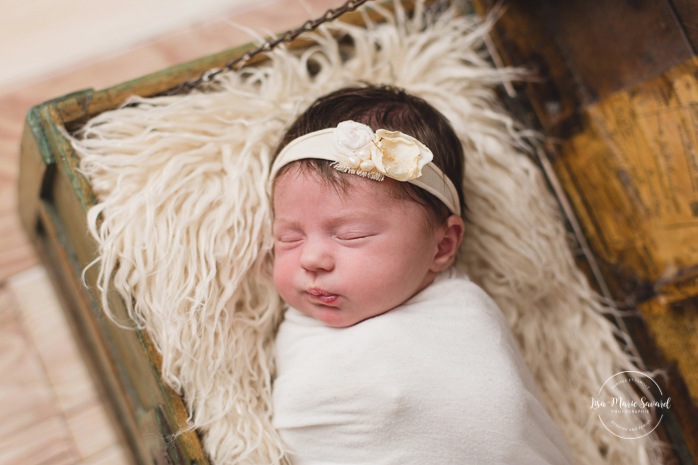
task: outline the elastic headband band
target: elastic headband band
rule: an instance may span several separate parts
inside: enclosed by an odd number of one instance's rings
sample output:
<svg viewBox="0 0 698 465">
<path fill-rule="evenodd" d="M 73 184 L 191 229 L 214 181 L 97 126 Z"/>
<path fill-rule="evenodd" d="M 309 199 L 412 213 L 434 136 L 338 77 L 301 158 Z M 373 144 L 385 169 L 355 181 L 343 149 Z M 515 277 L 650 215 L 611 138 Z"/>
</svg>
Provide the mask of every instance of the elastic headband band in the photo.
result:
<svg viewBox="0 0 698 465">
<path fill-rule="evenodd" d="M 379 181 L 383 180 L 386 176 L 399 181 L 408 182 L 430 193 L 444 203 L 453 214 L 461 215 L 460 204 L 456 188 L 447 176 L 432 162 L 433 156 L 432 151 L 415 138 L 398 131 L 377 130 L 375 134 L 370 127 L 353 121 L 344 121 L 335 128 L 329 128 L 310 133 L 293 140 L 280 152 L 272 166 L 270 174 L 271 183 L 282 167 L 292 162 L 304 159 L 321 159 L 331 161 L 331 166 L 339 171 L 358 175 Z"/>
</svg>

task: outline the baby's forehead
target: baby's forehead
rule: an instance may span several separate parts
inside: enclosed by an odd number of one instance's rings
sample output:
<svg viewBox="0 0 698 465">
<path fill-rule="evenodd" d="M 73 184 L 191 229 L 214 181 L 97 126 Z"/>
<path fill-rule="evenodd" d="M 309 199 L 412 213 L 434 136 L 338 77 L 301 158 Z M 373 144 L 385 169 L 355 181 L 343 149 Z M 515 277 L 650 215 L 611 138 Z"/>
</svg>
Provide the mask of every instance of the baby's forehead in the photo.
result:
<svg viewBox="0 0 698 465">
<path fill-rule="evenodd" d="M 342 183 L 331 182 L 315 173 L 295 170 L 281 174 L 274 183 L 273 200 L 273 220 L 275 228 L 286 226 L 292 228 L 305 227 L 309 225 L 325 225 L 322 227 L 337 227 L 348 224 L 358 224 L 389 225 L 402 229 L 400 225 L 419 224 L 427 231 L 432 231 L 433 219 L 426 208 L 408 195 L 404 190 L 404 183 L 387 178 L 381 181 L 377 181 L 346 173 L 339 173 Z"/>
</svg>

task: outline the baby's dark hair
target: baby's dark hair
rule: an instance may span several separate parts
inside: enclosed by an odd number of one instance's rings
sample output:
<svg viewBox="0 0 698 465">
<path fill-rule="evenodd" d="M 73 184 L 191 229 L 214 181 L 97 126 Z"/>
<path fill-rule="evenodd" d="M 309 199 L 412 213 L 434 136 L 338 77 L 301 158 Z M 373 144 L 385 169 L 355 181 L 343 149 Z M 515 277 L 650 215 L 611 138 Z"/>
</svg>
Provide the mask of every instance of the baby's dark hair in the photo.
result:
<svg viewBox="0 0 698 465">
<path fill-rule="evenodd" d="M 386 86 L 359 87 L 343 88 L 319 98 L 302 114 L 297 118 L 284 135 L 275 153 L 274 159 L 285 146 L 298 137 L 320 130 L 337 126 L 342 121 L 351 120 L 367 125 L 373 130 L 382 129 L 402 132 L 416 138 L 429 148 L 434 156 L 433 161 L 449 178 L 457 189 L 461 211 L 465 211 L 464 195 L 462 191 L 463 169 L 463 149 L 449 121 L 439 112 L 424 100 L 408 94 L 402 89 Z M 451 214 L 447 207 L 433 195 L 409 182 L 401 183 L 408 197 L 424 206 L 434 217 L 437 222 L 442 223 Z M 328 160 L 307 159 L 291 164 L 301 163 L 301 168 L 316 173 L 335 185 L 346 186 L 344 175 L 331 167 Z M 284 168 L 278 174 L 284 173 Z"/>
</svg>

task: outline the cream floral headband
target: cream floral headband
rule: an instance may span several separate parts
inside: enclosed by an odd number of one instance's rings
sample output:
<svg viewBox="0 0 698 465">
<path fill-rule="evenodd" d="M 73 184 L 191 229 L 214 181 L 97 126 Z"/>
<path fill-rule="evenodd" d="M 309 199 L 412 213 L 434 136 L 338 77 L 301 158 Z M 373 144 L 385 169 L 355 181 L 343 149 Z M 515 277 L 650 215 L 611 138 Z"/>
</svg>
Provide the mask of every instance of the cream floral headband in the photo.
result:
<svg viewBox="0 0 698 465">
<path fill-rule="evenodd" d="M 279 153 L 271 169 L 270 177 L 272 181 L 280 169 L 289 163 L 303 159 L 322 159 L 334 162 L 330 165 L 339 171 L 362 176 L 381 181 L 386 177 L 413 184 L 427 191 L 443 202 L 456 215 L 461 215 L 460 204 L 455 186 L 441 170 L 432 162 L 433 156 L 432 151 L 415 138 L 398 131 L 378 129 L 375 133 L 369 126 L 349 120 L 340 123 L 336 128 L 330 128 L 310 133 L 293 140 Z"/>
</svg>

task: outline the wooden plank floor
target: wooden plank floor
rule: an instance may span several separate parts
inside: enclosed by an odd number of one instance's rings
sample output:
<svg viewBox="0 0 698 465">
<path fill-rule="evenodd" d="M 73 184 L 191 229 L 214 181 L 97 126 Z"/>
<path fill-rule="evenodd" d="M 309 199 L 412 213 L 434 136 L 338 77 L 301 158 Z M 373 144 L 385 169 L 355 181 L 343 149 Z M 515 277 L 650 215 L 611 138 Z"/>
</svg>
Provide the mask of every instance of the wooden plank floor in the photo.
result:
<svg viewBox="0 0 698 465">
<path fill-rule="evenodd" d="M 37 266 L 7 278 L 0 289 L 0 413 L 5 420 L 0 428 L 0 464 L 119 464 L 128 462 L 102 406 L 94 385 L 83 363 L 67 323 L 57 302 L 55 293 L 43 267 Z"/>
<path fill-rule="evenodd" d="M 168 66 L 210 54 L 252 40 L 236 23 L 260 32 L 283 31 L 342 3 L 338 0 L 273 0 L 258 7 L 239 10 L 204 23 L 182 29 L 107 58 L 86 63 L 23 86 L 0 87 L 0 415 L 4 419 L 0 428 L 0 464 L 45 465 L 77 464 L 104 465 L 129 463 L 128 457 L 107 417 L 97 391 L 83 362 L 44 268 L 39 262 L 21 228 L 17 208 L 17 183 L 19 167 L 19 142 L 24 116 L 30 107 L 43 101 L 85 88 L 99 89 L 163 69 Z"/>
</svg>

